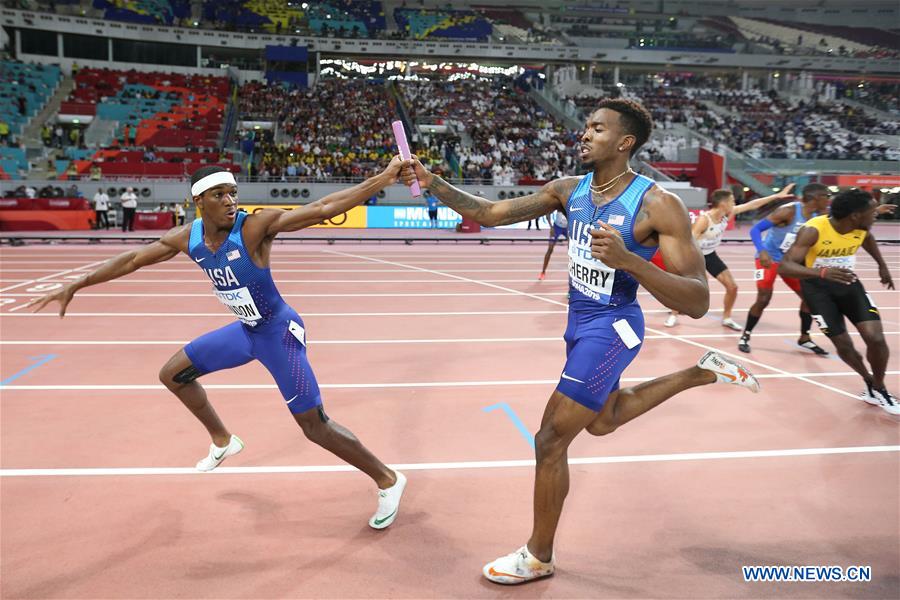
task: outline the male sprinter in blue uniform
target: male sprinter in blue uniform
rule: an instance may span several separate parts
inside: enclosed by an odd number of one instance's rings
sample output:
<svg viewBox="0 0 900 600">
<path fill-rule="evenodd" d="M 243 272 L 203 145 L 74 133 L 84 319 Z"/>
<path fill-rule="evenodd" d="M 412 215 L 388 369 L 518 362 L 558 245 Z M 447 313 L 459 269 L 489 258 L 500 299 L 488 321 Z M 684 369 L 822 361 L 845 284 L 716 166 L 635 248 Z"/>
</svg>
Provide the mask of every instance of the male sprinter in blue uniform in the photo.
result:
<svg viewBox="0 0 900 600">
<path fill-rule="evenodd" d="M 783 256 L 793 244 L 797 234 L 806 221 L 820 214 L 825 214 L 828 210 L 831 195 L 827 186 L 820 183 L 810 183 L 802 189 L 802 202 L 793 202 L 780 207 L 754 225 L 750 231 L 750 235 L 756 249 L 756 276 L 757 298 L 749 310 L 744 329 L 738 344 L 738 350 L 747 353 L 751 351 L 749 343 L 752 332 L 770 301 L 778 268 Z M 797 345 L 820 355 L 827 355 L 827 352 L 812 341 L 809 332 L 812 326 L 813 319 L 808 307 L 802 296 L 800 281 L 794 278 L 782 276 L 783 282 L 802 298 L 799 311 L 801 323 L 801 330 Z M 763 238 L 762 234 L 767 231 L 767 235 Z"/>
<path fill-rule="evenodd" d="M 484 566 L 483 575 L 495 583 L 517 584 L 553 574 L 553 540 L 569 485 L 567 447 L 583 429 L 594 435 L 605 435 L 683 390 L 723 380 L 758 392 L 758 382 L 744 368 L 715 352 L 706 353 L 695 366 L 631 388 L 619 389 L 620 375 L 639 352 L 644 332 L 644 318 L 636 297 L 639 283 L 666 306 L 700 319 L 708 310 L 709 298 L 703 258 L 693 239 L 687 211 L 678 197 L 659 188 L 653 181 L 630 170 L 628 160 L 650 136 L 652 116 L 637 102 L 620 99 L 602 100 L 588 121 L 582 140 L 580 159 L 593 170 L 585 177 L 567 177 L 548 183 L 537 193 L 495 203 L 466 193 L 427 171 L 418 161 L 413 161 L 414 170 L 404 167 L 402 178 L 407 185 L 418 179 L 449 207 L 487 227 L 535 219 L 561 209 L 568 215 L 570 302 L 566 334 L 567 361 L 559 383 L 549 400 L 536 438 L 536 466 L 533 531 L 528 543 L 521 548 Z M 668 268 L 667 272 L 648 262 L 658 247 Z"/>
<path fill-rule="evenodd" d="M 544 280 L 549 263 L 551 257 L 555 246 L 559 238 L 568 241 L 568 223 L 566 213 L 561 210 L 557 210 L 552 216 L 548 247 L 544 259 L 541 272 L 538 277 L 539 280 Z"/>
<path fill-rule="evenodd" d="M 389 526 L 396 517 L 406 480 L 402 473 L 387 468 L 352 433 L 329 418 L 324 411 L 318 385 L 307 358 L 305 329 L 298 313 L 283 301 L 273 282 L 269 266 L 272 243 L 276 235 L 309 227 L 349 210 L 397 180 L 402 161 L 396 156 L 383 172 L 355 186 L 329 194 L 322 199 L 289 211 L 269 208 L 250 215 L 238 211 L 237 185 L 233 174 L 220 167 L 204 167 L 195 172 L 191 180 L 191 196 L 203 216 L 190 224 L 173 228 L 155 242 L 114 257 L 90 273 L 59 290 L 32 301 L 38 311 L 51 301 L 59 301 L 61 318 L 77 290 L 131 274 L 140 268 L 169 260 L 181 252 L 190 256 L 212 281 L 216 297 L 237 317 L 238 321 L 193 340 L 171 358 L 160 370 L 160 379 L 204 425 L 212 438 L 209 454 L 195 465 L 199 471 L 212 471 L 226 458 L 243 450 L 243 442 L 223 425 L 197 379 L 202 375 L 259 360 L 272 374 L 288 407 L 307 438 L 372 477 L 379 489 L 378 509 L 368 523 L 377 530 Z"/>
</svg>

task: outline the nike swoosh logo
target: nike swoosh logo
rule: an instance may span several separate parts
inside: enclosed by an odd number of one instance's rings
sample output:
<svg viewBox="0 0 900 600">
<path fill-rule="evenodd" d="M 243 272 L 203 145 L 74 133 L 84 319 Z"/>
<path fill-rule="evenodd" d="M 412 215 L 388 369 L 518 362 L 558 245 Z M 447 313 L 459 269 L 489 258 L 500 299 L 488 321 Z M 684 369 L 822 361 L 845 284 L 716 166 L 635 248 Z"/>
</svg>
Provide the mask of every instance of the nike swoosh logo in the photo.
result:
<svg viewBox="0 0 900 600">
<path fill-rule="evenodd" d="M 560 376 L 564 379 L 570 380 L 576 382 L 584 384 L 585 383 L 584 381 L 573 378 L 564 373 Z"/>
<path fill-rule="evenodd" d="M 499 576 L 510 577 L 518 579 L 526 579 L 526 577 L 507 573 L 498 571 L 496 571 L 492 566 L 489 570 L 490 575 L 495 576 Z"/>
<path fill-rule="evenodd" d="M 227 451 L 227 447 L 225 450 L 223 450 L 221 454 L 217 456 L 214 453 L 213 456 L 214 460 L 216 460 L 217 461 L 222 459 Z"/>
<path fill-rule="evenodd" d="M 569 212 L 573 212 L 584 209 L 584 207 L 572 207 Z"/>
<path fill-rule="evenodd" d="M 201 263 L 202 261 L 206 260 L 207 257 L 202 257 L 204 258 L 199 258 L 195 259 L 197 263 Z"/>
<path fill-rule="evenodd" d="M 375 525 L 379 525 L 383 523 L 392 517 L 397 511 L 397 509 L 394 510 L 396 511 L 394 511 L 385 517 L 381 519 L 375 519 L 374 523 Z"/>
<path fill-rule="evenodd" d="M 289 404 L 299 396 L 299 395 L 299 394 L 286 401 L 288 402 L 285 403 Z"/>
</svg>

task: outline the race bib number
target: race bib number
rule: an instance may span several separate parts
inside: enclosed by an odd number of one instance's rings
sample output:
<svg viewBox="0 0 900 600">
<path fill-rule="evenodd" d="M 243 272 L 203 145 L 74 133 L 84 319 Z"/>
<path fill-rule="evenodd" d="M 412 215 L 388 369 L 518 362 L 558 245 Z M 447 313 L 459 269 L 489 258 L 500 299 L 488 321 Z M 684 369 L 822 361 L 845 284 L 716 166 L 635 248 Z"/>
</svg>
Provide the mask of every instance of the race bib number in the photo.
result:
<svg viewBox="0 0 900 600">
<path fill-rule="evenodd" d="M 812 268 L 841 268 L 851 270 L 855 269 L 856 255 L 848 255 L 850 256 L 818 257 L 815 260 Z"/>
<path fill-rule="evenodd" d="M 243 323 L 250 326 L 255 326 L 262 317 L 249 291 L 245 286 L 234 290 L 222 291 L 218 290 L 214 290 L 216 297 Z"/>
<path fill-rule="evenodd" d="M 570 256 L 569 271 L 571 285 L 579 292 L 603 304 L 609 304 L 615 277 L 615 271 L 596 259 L 579 258 Z"/>
<path fill-rule="evenodd" d="M 787 233 L 783 239 L 779 249 L 784 253 L 788 252 L 796 239 L 796 233 Z"/>
<path fill-rule="evenodd" d="M 755 280 L 757 281 L 761 281 L 765 278 L 766 270 L 767 269 L 756 269 L 755 272 Z"/>
</svg>

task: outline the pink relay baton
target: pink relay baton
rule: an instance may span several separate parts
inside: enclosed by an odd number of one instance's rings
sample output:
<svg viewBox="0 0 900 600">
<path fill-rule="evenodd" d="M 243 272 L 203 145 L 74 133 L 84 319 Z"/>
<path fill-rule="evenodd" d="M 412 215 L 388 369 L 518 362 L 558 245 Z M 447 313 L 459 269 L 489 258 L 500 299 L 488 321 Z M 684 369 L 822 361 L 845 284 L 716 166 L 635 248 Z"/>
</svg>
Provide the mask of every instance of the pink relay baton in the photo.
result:
<svg viewBox="0 0 900 600">
<path fill-rule="evenodd" d="M 398 120 L 391 123 L 400 155 L 403 160 L 410 160 L 411 154 L 402 122 Z M 418 197 L 422 195 L 421 189 L 417 180 L 410 187 L 411 192 L 413 197 Z"/>
</svg>

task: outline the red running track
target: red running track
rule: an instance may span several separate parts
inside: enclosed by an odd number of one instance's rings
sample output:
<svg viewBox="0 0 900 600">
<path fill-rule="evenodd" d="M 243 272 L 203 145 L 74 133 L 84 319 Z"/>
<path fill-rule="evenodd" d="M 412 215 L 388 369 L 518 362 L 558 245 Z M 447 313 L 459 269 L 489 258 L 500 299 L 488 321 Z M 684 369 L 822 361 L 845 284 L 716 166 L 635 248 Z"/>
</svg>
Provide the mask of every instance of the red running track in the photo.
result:
<svg viewBox="0 0 900 600">
<path fill-rule="evenodd" d="M 516 589 L 500 588 L 480 578 L 480 565 L 523 544 L 531 522 L 532 449 L 504 411 L 484 409 L 505 402 L 533 432 L 564 362 L 565 254 L 556 252 L 547 281 L 536 282 L 543 247 L 276 246 L 272 263 L 279 289 L 307 320 L 313 362 L 330 415 L 350 428 L 381 458 L 406 470 L 410 482 L 398 522 L 382 533 L 365 525 L 375 503 L 372 483 L 301 437 L 265 370 L 254 364 L 204 378 L 211 400 L 248 448 L 211 475 L 196 474 L 189 467 L 206 452 L 206 435 L 185 409 L 158 384 L 157 369 L 190 338 L 231 321 L 194 265 L 184 257 L 81 292 L 64 319 L 17 310 L 24 302 L 120 249 L 107 246 L 30 246 L 0 249 L 0 467 L 0 592 L 4 598 L 411 598 L 434 597 L 687 598 L 896 598 L 900 584 L 900 432 L 898 420 L 853 398 L 862 384 L 844 363 L 796 349 L 797 299 L 781 284 L 754 334 L 752 355 L 740 355 L 764 383 L 758 397 L 724 385 L 691 390 L 604 439 L 582 435 L 571 448 L 572 487 L 559 532 L 557 576 Z M 737 334 L 720 327 L 721 288 L 712 281 L 713 309 L 709 317 L 663 329 L 666 310 L 642 294 L 649 332 L 642 353 L 625 374 L 626 385 L 688 366 L 708 348 L 736 352 Z M 871 583 L 745 583 L 741 565 L 871 565 Z M 859 261 L 864 283 L 880 306 L 891 349 L 890 384 L 897 388 L 900 298 L 881 288 L 871 259 Z M 742 322 L 754 297 L 752 250 L 727 246 L 720 252 L 742 286 L 734 318 Z M 900 250 L 886 246 L 883 253 L 899 277 Z"/>
</svg>

